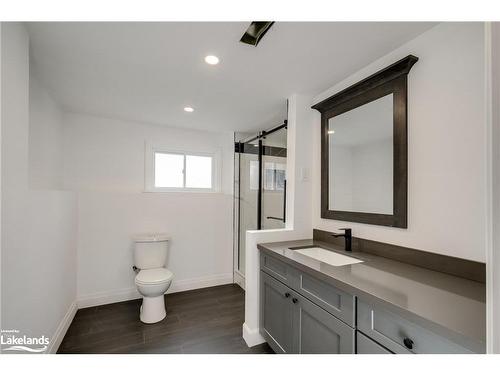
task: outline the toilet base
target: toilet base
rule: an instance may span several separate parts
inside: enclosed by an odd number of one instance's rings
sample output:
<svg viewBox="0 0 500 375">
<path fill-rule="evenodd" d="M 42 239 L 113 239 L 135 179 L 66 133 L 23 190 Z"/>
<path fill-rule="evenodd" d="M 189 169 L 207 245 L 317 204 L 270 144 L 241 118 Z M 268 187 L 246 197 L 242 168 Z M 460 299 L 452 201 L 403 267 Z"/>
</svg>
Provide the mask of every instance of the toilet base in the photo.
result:
<svg viewBox="0 0 500 375">
<path fill-rule="evenodd" d="M 143 302 L 140 311 L 140 320 L 144 323 L 150 324 L 160 322 L 166 317 L 166 313 L 164 297 L 163 295 L 156 297 L 143 297 Z"/>
</svg>

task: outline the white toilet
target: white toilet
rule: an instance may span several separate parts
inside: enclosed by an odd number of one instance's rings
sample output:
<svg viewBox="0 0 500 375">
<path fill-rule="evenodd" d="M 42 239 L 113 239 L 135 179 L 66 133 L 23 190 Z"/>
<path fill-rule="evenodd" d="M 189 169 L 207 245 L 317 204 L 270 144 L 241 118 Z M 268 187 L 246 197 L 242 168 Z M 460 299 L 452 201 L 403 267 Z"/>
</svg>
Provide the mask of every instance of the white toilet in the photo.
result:
<svg viewBox="0 0 500 375">
<path fill-rule="evenodd" d="M 166 234 L 159 233 L 137 235 L 133 239 L 135 243 L 134 252 L 134 263 L 138 272 L 135 278 L 135 283 L 139 292 L 143 297 L 143 301 L 140 312 L 140 320 L 145 323 L 155 323 L 161 321 L 166 317 L 166 313 L 164 295 L 169 288 L 174 275 L 171 271 L 165 268 L 168 254 L 168 243 L 170 239 Z"/>
</svg>

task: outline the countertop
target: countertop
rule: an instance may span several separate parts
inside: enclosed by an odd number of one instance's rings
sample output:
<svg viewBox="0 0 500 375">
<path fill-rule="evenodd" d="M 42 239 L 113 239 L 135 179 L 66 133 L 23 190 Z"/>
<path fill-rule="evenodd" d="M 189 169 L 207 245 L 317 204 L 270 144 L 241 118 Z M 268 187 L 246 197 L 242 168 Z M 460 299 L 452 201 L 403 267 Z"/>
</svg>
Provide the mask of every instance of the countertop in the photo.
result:
<svg viewBox="0 0 500 375">
<path fill-rule="evenodd" d="M 362 252 L 348 253 L 340 247 L 324 242 L 308 239 L 293 241 L 258 244 L 260 250 L 271 254 L 299 269 L 305 269 L 316 274 L 322 278 L 326 277 L 341 288 L 369 302 L 382 304 L 386 307 L 441 335 L 476 351 L 485 352 L 486 330 L 486 288 L 485 284 L 442 273 Z M 336 267 L 298 253 L 290 248 L 302 247 L 317 246 L 362 260 L 362 263 Z"/>
</svg>

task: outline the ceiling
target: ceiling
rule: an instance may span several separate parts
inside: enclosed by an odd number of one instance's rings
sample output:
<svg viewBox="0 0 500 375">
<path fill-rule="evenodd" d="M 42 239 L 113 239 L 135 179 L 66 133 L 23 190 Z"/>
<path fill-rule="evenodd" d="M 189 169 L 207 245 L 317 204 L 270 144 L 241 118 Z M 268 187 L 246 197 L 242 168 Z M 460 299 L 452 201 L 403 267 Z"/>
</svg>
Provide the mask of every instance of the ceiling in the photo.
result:
<svg viewBox="0 0 500 375">
<path fill-rule="evenodd" d="M 220 131 L 255 131 L 281 124 L 286 115 L 286 98 L 293 93 L 318 94 L 363 67 L 432 27 L 435 23 L 324 23 L 276 22 L 257 47 L 238 43 L 247 26 L 248 22 L 202 22 L 128 23 L 116 22 L 94 23 L 26 23 L 30 36 L 31 56 L 35 74 L 65 110 L 116 118 L 179 127 Z M 221 62 L 214 67 L 204 63 L 204 57 L 210 54 L 218 56 Z M 192 114 L 182 111 L 187 105 L 196 109 Z"/>
</svg>

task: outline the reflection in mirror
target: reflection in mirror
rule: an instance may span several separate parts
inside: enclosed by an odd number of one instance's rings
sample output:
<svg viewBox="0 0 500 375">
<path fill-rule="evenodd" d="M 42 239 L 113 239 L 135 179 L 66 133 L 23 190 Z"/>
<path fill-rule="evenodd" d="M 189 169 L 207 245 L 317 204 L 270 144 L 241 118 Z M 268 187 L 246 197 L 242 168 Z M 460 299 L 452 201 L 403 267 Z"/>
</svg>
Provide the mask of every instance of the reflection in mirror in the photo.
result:
<svg viewBox="0 0 500 375">
<path fill-rule="evenodd" d="M 328 210 L 384 214 L 393 215 L 393 93 L 329 119 L 328 124 L 329 150 L 329 199 Z"/>
</svg>

